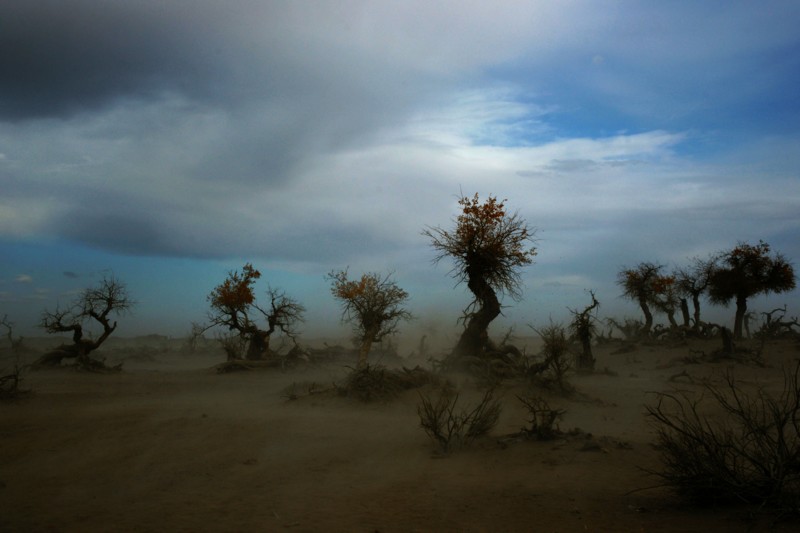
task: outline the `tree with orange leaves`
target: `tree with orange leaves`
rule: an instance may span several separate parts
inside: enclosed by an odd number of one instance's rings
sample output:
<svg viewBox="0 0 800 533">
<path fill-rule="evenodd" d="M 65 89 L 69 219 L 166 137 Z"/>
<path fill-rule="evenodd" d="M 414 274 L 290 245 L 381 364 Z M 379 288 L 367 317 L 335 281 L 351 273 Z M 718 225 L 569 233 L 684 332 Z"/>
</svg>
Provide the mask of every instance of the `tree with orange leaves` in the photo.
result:
<svg viewBox="0 0 800 533">
<path fill-rule="evenodd" d="M 733 335 L 735 339 L 741 339 L 743 320 L 747 310 L 747 300 L 755 295 L 763 294 L 788 292 L 796 287 L 794 270 L 790 262 L 781 254 L 770 255 L 770 245 L 760 240 L 756 246 L 741 242 L 731 250 L 721 254 L 717 264 L 709 278 L 708 294 L 712 303 L 726 305 L 732 301 L 736 302 L 736 309 Z"/>
<path fill-rule="evenodd" d="M 449 257 L 456 263 L 451 272 L 459 283 L 466 282 L 474 298 L 465 311 L 465 328 L 453 353 L 458 356 L 479 356 L 489 348 L 488 325 L 502 312 L 498 294 L 507 294 L 517 302 L 521 297 L 521 284 L 520 269 L 533 263 L 537 248 L 531 245 L 535 233 L 517 213 L 509 214 L 505 206 L 506 200 L 498 201 L 496 197 L 490 196 L 482 203 L 477 193 L 471 198 L 462 195 L 458 202 L 462 212 L 456 217 L 454 231 L 430 227 L 422 233 L 431 239 L 433 247 L 438 253 L 433 262 Z"/>
<path fill-rule="evenodd" d="M 303 321 L 304 307 L 281 291 L 268 286 L 267 295 L 269 302 L 269 308 L 262 308 L 256 302 L 254 286 L 262 274 L 248 262 L 241 270 L 228 272 L 228 277 L 207 296 L 212 310 L 209 314 L 209 325 L 203 329 L 208 329 L 215 326 L 223 326 L 238 333 L 248 344 L 246 358 L 252 360 L 265 359 L 269 354 L 269 343 L 271 335 L 278 330 L 291 337 L 296 336 L 296 324 Z M 258 314 L 262 315 L 266 322 L 266 328 L 260 327 L 254 316 Z"/>
<path fill-rule="evenodd" d="M 365 273 L 359 279 L 349 280 L 347 270 L 329 272 L 327 277 L 331 282 L 331 294 L 341 302 L 343 310 L 342 320 L 352 324 L 356 338 L 359 344 L 358 367 L 362 368 L 366 366 L 369 352 L 374 342 L 379 342 L 385 337 L 396 332 L 400 320 L 408 320 L 413 316 L 402 306 L 408 298 L 408 293 L 391 280 L 391 274 L 383 276 L 377 273 Z"/>
</svg>

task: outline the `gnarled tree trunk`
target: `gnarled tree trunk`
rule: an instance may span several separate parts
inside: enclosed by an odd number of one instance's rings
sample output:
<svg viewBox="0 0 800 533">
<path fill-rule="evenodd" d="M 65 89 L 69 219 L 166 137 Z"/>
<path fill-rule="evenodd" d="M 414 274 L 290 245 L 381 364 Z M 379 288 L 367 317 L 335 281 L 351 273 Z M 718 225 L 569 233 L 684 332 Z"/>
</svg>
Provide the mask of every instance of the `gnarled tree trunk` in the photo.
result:
<svg viewBox="0 0 800 533">
<path fill-rule="evenodd" d="M 592 353 L 591 340 L 591 336 L 581 336 L 580 339 L 582 351 L 578 359 L 578 367 L 583 370 L 594 370 L 596 361 Z"/>
<path fill-rule="evenodd" d="M 682 317 L 683 323 L 683 327 L 688 329 L 691 325 L 688 303 L 685 298 L 680 298 L 680 306 Z"/>
<path fill-rule="evenodd" d="M 34 364 L 34 366 L 43 367 L 56 367 L 61 365 L 64 359 L 75 359 L 78 366 L 83 368 L 92 369 L 97 369 L 106 368 L 103 362 L 90 359 L 89 354 L 97 349 L 108 337 L 113 332 L 116 327 L 116 323 L 112 325 L 105 323 L 103 333 L 96 341 L 82 339 L 83 333 L 81 325 L 73 325 L 64 329 L 64 331 L 73 331 L 73 344 L 63 344 L 40 357 Z"/>
<path fill-rule="evenodd" d="M 701 319 L 700 304 L 700 293 L 693 293 L 692 298 L 694 313 L 694 328 L 699 329 L 702 325 Z"/>
<path fill-rule="evenodd" d="M 488 326 L 501 312 L 500 302 L 491 286 L 479 275 L 470 274 L 468 281 L 468 287 L 475 296 L 479 306 L 478 310 L 471 314 L 464 330 L 454 350 L 455 355 L 462 357 L 476 356 L 481 354 L 489 344 L 488 333 Z"/>
<path fill-rule="evenodd" d="M 249 333 L 249 341 L 248 350 L 246 355 L 246 359 L 251 360 L 261 360 L 265 359 L 268 353 L 270 336 L 267 332 L 254 328 L 254 330 Z"/>
</svg>

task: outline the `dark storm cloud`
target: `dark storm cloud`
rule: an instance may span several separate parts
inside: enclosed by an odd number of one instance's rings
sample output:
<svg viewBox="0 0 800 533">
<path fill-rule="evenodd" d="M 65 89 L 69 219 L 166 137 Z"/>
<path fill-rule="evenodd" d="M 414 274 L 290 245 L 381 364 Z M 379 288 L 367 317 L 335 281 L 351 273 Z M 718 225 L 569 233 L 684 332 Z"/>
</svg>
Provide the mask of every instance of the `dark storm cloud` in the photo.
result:
<svg viewBox="0 0 800 533">
<path fill-rule="evenodd" d="M 199 80 L 224 79 L 225 72 L 220 63 L 211 62 L 214 52 L 215 35 L 209 23 L 223 11 L 205 4 L 189 2 L 133 2 L 80 0 L 65 2 L 59 0 L 29 1 L 12 1 L 0 3 L 0 104 L 0 117 L 16 120 L 34 117 L 62 117 L 79 111 L 97 109 L 122 97 L 148 98 L 167 90 L 199 95 L 209 91 L 210 84 Z"/>
<path fill-rule="evenodd" d="M 164 243 L 157 222 L 132 214 L 117 213 L 104 210 L 98 211 L 87 210 L 70 213 L 53 220 L 59 228 L 56 233 L 63 238 L 97 248 L 127 254 L 156 253 L 165 251 Z"/>
<path fill-rule="evenodd" d="M 290 112 L 306 131 L 310 125 L 333 132 L 336 139 L 362 132 L 362 125 L 384 121 L 398 107 L 421 96 L 419 80 L 410 88 L 405 66 L 390 63 L 366 48 L 336 41 L 351 19 L 330 21 L 324 10 L 336 13 L 335 5 L 306 6 L 254 1 L 218 2 L 202 0 L 141 1 L 51 0 L 29 1 L 0 2 L 0 119 L 18 121 L 31 118 L 68 117 L 82 111 L 98 111 L 123 101 L 154 101 L 173 95 L 207 104 L 252 112 L 252 102 L 268 102 L 268 120 L 278 122 Z M 290 135 L 285 145 L 297 141 Z"/>
</svg>

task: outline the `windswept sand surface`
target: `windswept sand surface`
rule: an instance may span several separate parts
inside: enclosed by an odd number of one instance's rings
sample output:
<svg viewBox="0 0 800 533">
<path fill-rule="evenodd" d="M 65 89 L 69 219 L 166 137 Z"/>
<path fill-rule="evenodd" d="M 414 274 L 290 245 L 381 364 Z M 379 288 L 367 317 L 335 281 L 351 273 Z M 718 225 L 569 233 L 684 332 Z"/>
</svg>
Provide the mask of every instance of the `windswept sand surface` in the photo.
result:
<svg viewBox="0 0 800 533">
<path fill-rule="evenodd" d="M 548 396 L 551 406 L 567 410 L 560 429 L 578 428 L 593 435 L 542 442 L 516 442 L 502 447 L 497 439 L 526 425 L 525 410 L 514 396 L 527 390 L 520 383 L 504 386 L 502 419 L 490 437 L 443 458 L 419 427 L 417 391 L 410 391 L 387 403 L 367 404 L 329 394 L 287 401 L 281 391 L 294 382 L 332 383 L 346 373 L 343 363 L 282 373 L 276 370 L 218 375 L 209 368 L 222 357 L 195 356 L 174 350 L 140 352 L 127 346 L 124 373 L 98 376 L 61 369 L 27 373 L 25 384 L 35 392 L 18 402 L 0 405 L 0 531 L 295 531 L 299 532 L 524 531 L 562 532 L 581 531 L 759 531 L 768 528 L 768 519 L 748 523 L 745 509 L 686 509 L 663 488 L 628 493 L 657 483 L 640 470 L 659 466 L 643 405 L 653 399 L 648 391 L 698 389 L 702 376 L 717 378 L 730 365 L 745 382 L 777 387 L 782 383 L 780 366 L 800 356 L 796 345 L 786 342 L 767 345 L 768 369 L 727 362 L 699 365 L 676 362 L 694 349 L 712 351 L 717 343 L 674 347 L 641 346 L 631 353 L 611 354 L 619 346 L 597 347 L 598 366 L 613 372 L 570 377 L 580 394 L 570 399 Z M 465 400 L 475 399 L 481 393 L 473 381 L 456 379 Z M 685 369 L 693 379 L 668 380 Z M 793 532 L 795 525 L 784 523 L 776 529 Z"/>
</svg>

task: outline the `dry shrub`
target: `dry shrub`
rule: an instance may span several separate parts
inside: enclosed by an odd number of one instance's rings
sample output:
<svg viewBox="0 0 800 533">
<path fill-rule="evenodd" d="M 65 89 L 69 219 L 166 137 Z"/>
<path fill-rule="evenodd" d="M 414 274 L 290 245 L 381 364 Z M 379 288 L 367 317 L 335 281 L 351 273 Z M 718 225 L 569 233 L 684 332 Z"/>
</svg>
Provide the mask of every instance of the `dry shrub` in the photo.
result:
<svg viewBox="0 0 800 533">
<path fill-rule="evenodd" d="M 646 332 L 644 330 L 644 324 L 638 320 L 625 317 L 622 324 L 612 318 L 605 319 L 610 327 L 618 329 L 623 335 L 625 341 L 636 341 L 646 336 Z"/>
<path fill-rule="evenodd" d="M 294 382 L 281 391 L 281 397 L 288 401 L 292 401 L 297 400 L 303 397 L 326 393 L 332 389 L 332 386 L 320 384 L 316 382 L 302 381 L 304 382 Z"/>
<path fill-rule="evenodd" d="M 566 375 L 572 369 L 573 357 L 569 352 L 569 341 L 564 327 L 560 324 L 551 322 L 548 326 L 533 330 L 541 337 L 543 344 L 541 354 L 544 360 L 541 366 L 544 372 L 543 376 L 535 376 L 544 378 L 544 385 L 553 386 L 560 392 L 566 394 L 574 392 L 574 387 L 567 380 Z"/>
<path fill-rule="evenodd" d="M 429 396 L 420 394 L 421 402 L 417 408 L 421 426 L 430 439 L 438 444 L 442 453 L 448 453 L 453 450 L 470 444 L 475 438 L 488 434 L 496 425 L 503 407 L 498 400 L 494 399 L 493 390 L 487 390 L 479 403 L 473 407 L 467 407 L 457 411 L 459 394 L 449 389 L 443 389 L 436 400 L 432 400 Z"/>
<path fill-rule="evenodd" d="M 657 432 L 657 442 L 663 464 L 662 471 L 653 472 L 688 501 L 698 504 L 721 503 L 742 503 L 762 505 L 796 513 L 800 510 L 800 389 L 798 383 L 799 361 L 792 371 L 784 370 L 784 388 L 778 395 L 770 395 L 762 387 L 749 393 L 739 388 L 732 374 L 727 372 L 723 386 L 706 385 L 707 400 L 722 411 L 722 416 L 714 420 L 700 412 L 704 398 L 693 399 L 682 393 L 669 394 L 659 393 L 656 405 L 646 407 Z"/>
<path fill-rule="evenodd" d="M 247 345 L 247 339 L 239 333 L 233 334 L 219 334 L 215 337 L 217 341 L 223 349 L 227 357 L 227 361 L 231 361 L 244 359 Z"/>
<path fill-rule="evenodd" d="M 544 398 L 537 396 L 517 396 L 518 400 L 527 408 L 529 414 L 528 419 L 529 427 L 523 428 L 521 433 L 528 438 L 533 438 L 537 440 L 547 440 L 552 439 L 562 434 L 557 422 L 561 419 L 565 411 L 561 409 L 553 409 Z"/>
<path fill-rule="evenodd" d="M 344 383 L 336 386 L 339 394 L 343 396 L 353 397 L 365 402 L 388 400 L 403 391 L 421 387 L 428 384 L 440 384 L 442 379 L 430 371 L 417 366 L 412 369 L 405 368 L 394 370 L 390 370 L 380 365 L 371 365 L 367 363 L 352 370 L 345 379 Z"/>
<path fill-rule="evenodd" d="M 3 369 L 0 373 L 0 400 L 13 400 L 30 391 L 21 387 L 24 369 L 19 363 L 18 358 L 11 369 Z"/>
</svg>

